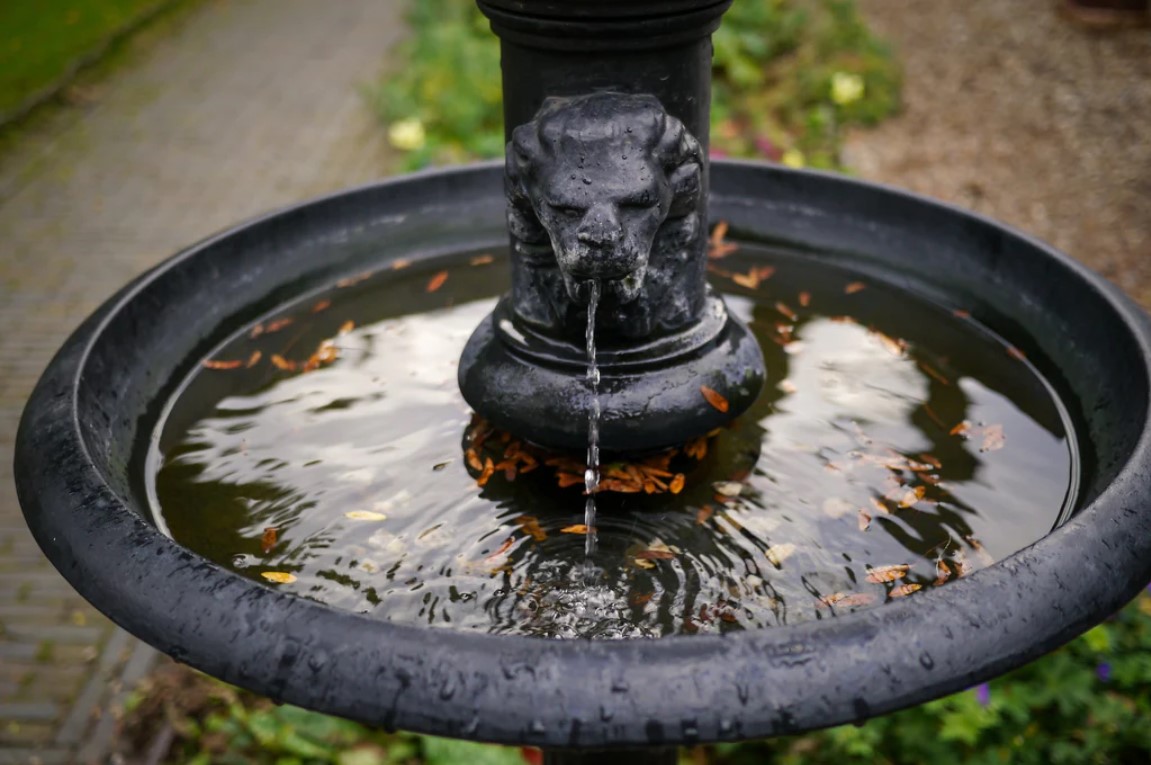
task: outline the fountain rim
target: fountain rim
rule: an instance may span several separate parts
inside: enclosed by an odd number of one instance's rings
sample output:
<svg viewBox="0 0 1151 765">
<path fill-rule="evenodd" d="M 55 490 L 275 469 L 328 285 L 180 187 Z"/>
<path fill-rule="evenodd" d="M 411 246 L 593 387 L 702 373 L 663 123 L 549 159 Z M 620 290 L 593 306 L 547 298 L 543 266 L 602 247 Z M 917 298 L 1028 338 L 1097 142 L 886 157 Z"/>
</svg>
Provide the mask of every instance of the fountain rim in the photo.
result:
<svg viewBox="0 0 1151 765">
<path fill-rule="evenodd" d="M 39 545 L 75 588 L 123 627 L 187 663 L 273 698 L 387 727 L 503 743 L 566 747 L 670 745 L 779 735 L 872 717 L 968 687 L 1057 647 L 1126 602 L 1142 585 L 1110 586 L 1109 559 L 1119 559 L 1151 576 L 1151 536 L 1131 534 L 1151 524 L 1147 498 L 1151 493 L 1151 423 L 1145 421 L 1126 462 L 1108 486 L 1064 525 L 1015 554 L 946 587 L 832 620 L 718 636 L 673 636 L 652 641 L 553 641 L 391 624 L 274 590 L 201 559 L 159 532 L 140 512 L 121 502 L 94 463 L 80 425 L 78 393 L 89 357 L 114 315 L 170 269 L 238 233 L 319 205 L 344 202 L 368 190 L 408 186 L 473 173 L 502 176 L 502 161 L 428 171 L 346 190 L 257 217 L 188 248 L 135 279 L 83 323 L 48 366 L 21 419 L 14 468 L 21 504 Z M 713 163 L 713 201 L 736 196 L 725 189 L 725 180 L 739 172 L 779 175 L 797 183 L 854 187 L 895 204 L 926 205 L 1011 235 L 1050 258 L 1101 297 L 1143 353 L 1139 372 L 1151 381 L 1151 321 L 1119 290 L 1058 250 L 983 216 L 905 191 L 827 173 L 744 162 Z M 1038 604 L 1024 586 L 1052 578 L 1063 597 Z M 955 632 L 939 655 L 921 633 L 930 618 L 933 633 Z M 1074 554 L 1086 563 L 1071 576 L 1060 566 Z M 343 667 L 335 681 L 316 679 L 338 661 Z M 604 703 L 617 709 L 605 720 Z M 904 633 L 907 643 L 887 638 Z"/>
</svg>

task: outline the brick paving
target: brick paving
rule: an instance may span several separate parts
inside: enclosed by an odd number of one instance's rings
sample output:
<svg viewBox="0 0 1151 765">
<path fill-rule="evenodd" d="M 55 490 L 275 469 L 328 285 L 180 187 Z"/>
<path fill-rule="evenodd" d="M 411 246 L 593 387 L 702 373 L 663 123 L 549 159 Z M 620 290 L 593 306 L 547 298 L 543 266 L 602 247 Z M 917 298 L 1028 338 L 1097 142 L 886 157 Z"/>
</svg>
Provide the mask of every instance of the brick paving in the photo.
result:
<svg viewBox="0 0 1151 765">
<path fill-rule="evenodd" d="M 245 218 L 297 200 L 386 175 L 390 162 L 385 142 L 357 88 L 375 77 L 401 30 L 398 0 L 207 0 L 184 11 L 161 32 L 149 30 L 131 43 L 133 60 L 85 89 L 84 105 L 56 111 L 6 142 L 0 160 L 0 455 L 0 764 L 103 762 L 114 732 L 116 695 L 148 671 L 155 653 L 112 625 L 72 591 L 41 554 L 24 525 L 12 486 L 12 452 L 17 422 L 25 400 L 50 357 L 72 329 L 119 286 L 179 248 Z"/>
</svg>

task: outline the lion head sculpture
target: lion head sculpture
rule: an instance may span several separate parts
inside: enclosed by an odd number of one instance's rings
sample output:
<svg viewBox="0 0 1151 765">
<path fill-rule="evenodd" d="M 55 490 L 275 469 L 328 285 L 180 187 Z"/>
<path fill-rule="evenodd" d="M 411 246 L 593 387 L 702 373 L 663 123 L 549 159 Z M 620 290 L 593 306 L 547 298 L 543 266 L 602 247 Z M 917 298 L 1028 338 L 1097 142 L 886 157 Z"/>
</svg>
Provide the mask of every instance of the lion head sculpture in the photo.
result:
<svg viewBox="0 0 1151 765">
<path fill-rule="evenodd" d="M 704 285 L 700 213 L 704 166 L 700 144 L 653 96 L 598 93 L 581 97 L 547 99 L 533 121 L 515 128 L 507 153 L 507 192 L 509 200 L 509 227 L 525 273 L 517 274 L 517 283 L 524 286 L 520 314 L 531 322 L 544 325 L 574 323 L 588 300 L 593 279 L 602 286 L 601 326 L 632 337 L 647 336 L 662 329 L 673 330 L 693 320 L 702 306 Z"/>
</svg>

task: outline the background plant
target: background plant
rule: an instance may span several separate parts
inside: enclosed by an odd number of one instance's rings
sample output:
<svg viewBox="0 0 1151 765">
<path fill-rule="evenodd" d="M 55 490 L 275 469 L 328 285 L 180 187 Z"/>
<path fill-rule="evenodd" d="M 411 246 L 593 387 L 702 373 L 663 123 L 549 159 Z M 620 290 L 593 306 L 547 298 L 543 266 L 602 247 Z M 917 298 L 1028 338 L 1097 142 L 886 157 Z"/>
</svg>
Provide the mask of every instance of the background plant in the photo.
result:
<svg viewBox="0 0 1151 765">
<path fill-rule="evenodd" d="M 797 165 L 838 168 L 842 131 L 845 126 L 874 124 L 898 109 L 900 80 L 898 69 L 890 50 L 867 29 L 850 0 L 740 0 L 731 7 L 714 37 L 712 149 L 716 154 L 770 159 Z M 503 156 L 503 134 L 498 41 L 474 3 L 457 0 L 421 0 L 408 5 L 410 36 L 395 57 L 396 63 L 366 94 L 386 127 L 392 144 L 404 153 L 404 169 Z"/>
</svg>

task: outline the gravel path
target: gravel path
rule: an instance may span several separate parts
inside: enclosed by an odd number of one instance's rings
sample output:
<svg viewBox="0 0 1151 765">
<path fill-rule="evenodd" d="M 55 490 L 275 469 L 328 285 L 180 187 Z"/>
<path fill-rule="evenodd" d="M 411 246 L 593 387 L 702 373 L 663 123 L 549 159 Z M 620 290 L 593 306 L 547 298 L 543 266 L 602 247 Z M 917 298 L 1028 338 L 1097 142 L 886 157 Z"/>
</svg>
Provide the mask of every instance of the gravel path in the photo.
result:
<svg viewBox="0 0 1151 765">
<path fill-rule="evenodd" d="M 1102 34 L 1086 32 L 1066 22 L 1055 11 L 1057 0 L 931 0 L 927 2 L 860 1 L 866 20 L 898 49 L 905 71 L 905 113 L 874 130 L 850 138 L 846 160 L 863 177 L 902 186 L 988 214 L 1052 243 L 1116 282 L 1145 307 L 1151 310 L 1151 29 Z"/>
<path fill-rule="evenodd" d="M 16 138 L 6 137 L 0 163 L 0 469 L 0 763 L 84 763 L 102 760 L 114 727 L 110 698 L 149 667 L 153 653 L 96 613 L 64 582 L 40 553 L 24 525 L 12 485 L 12 450 L 18 416 L 39 374 L 72 328 L 122 284 L 183 246 L 262 211 L 381 176 L 390 164 L 384 137 L 360 97 L 357 86 L 373 78 L 400 32 L 399 3 L 393 0 L 207 0 L 184 14 L 171 28 L 142 35 L 132 61 L 102 81 L 79 91 L 81 107 L 56 111 Z"/>
</svg>

